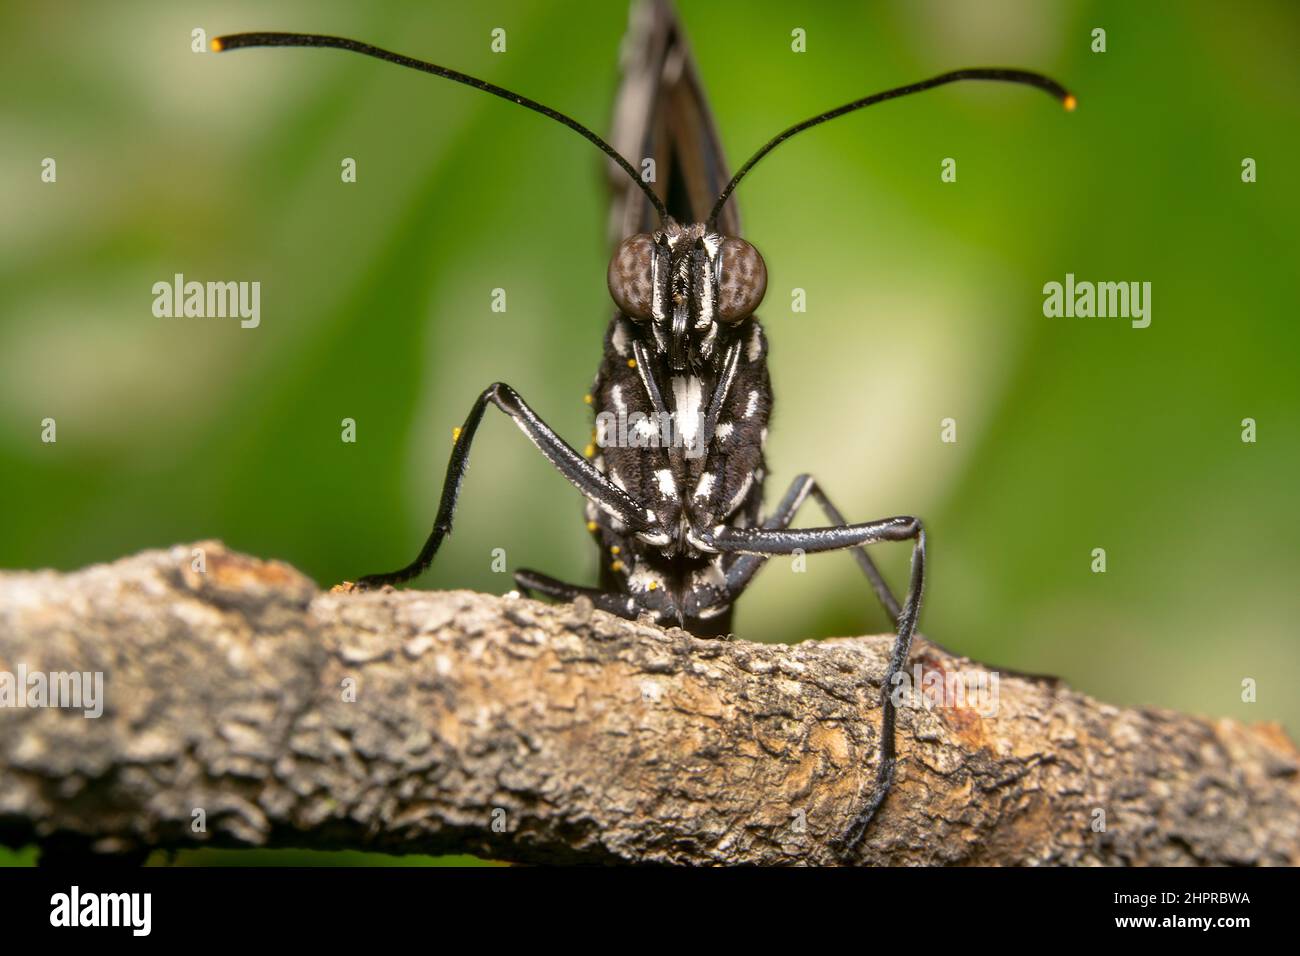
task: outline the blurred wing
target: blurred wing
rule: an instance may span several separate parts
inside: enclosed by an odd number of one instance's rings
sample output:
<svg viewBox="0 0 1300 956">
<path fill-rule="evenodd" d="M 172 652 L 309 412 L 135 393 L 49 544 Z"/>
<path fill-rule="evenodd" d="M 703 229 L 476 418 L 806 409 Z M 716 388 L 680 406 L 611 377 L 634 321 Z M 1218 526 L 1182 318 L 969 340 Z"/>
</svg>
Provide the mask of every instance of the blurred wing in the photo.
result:
<svg viewBox="0 0 1300 956">
<path fill-rule="evenodd" d="M 654 191 L 664 200 L 671 215 L 681 223 L 704 222 L 731 174 L 685 35 L 670 0 L 634 0 L 621 53 L 622 79 L 616 100 L 611 144 L 640 170 L 646 157 L 655 160 Z M 616 165 L 609 163 L 609 180 L 613 190 L 610 228 L 612 242 L 658 227 L 658 217 L 647 199 Z M 719 216 L 718 229 L 725 235 L 740 236 L 740 224 L 734 198 Z"/>
</svg>

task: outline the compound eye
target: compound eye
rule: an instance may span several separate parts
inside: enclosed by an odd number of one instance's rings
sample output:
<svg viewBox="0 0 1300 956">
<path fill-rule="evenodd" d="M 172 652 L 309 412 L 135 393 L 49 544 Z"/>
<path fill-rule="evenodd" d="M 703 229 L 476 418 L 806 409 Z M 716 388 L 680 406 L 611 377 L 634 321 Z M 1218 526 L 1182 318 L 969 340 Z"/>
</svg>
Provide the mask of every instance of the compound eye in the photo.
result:
<svg viewBox="0 0 1300 956">
<path fill-rule="evenodd" d="M 637 234 L 624 239 L 615 250 L 608 269 L 608 287 L 613 300 L 623 314 L 635 320 L 647 322 L 652 316 L 654 239 L 650 234 Z"/>
<path fill-rule="evenodd" d="M 719 293 L 718 314 L 721 321 L 734 324 L 750 316 L 759 306 L 765 296 L 767 276 L 765 263 L 761 255 L 753 245 L 739 238 L 729 237 L 722 241 L 719 251 L 719 259 L 721 272 Z"/>
</svg>

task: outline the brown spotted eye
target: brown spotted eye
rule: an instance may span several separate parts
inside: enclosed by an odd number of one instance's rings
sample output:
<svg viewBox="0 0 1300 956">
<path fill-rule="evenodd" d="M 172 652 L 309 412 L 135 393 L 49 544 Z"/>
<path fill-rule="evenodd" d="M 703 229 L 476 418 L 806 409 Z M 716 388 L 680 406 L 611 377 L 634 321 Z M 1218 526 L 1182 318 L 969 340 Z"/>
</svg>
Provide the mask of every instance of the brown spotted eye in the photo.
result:
<svg viewBox="0 0 1300 956">
<path fill-rule="evenodd" d="M 621 311 L 630 318 L 642 321 L 649 320 L 652 315 L 652 271 L 654 252 L 654 240 L 650 234 L 636 234 L 623 240 L 615 251 L 608 268 L 608 287 L 614 301 Z"/>
<path fill-rule="evenodd" d="M 757 309 L 765 295 L 767 276 L 765 264 L 761 255 L 753 245 L 739 238 L 729 237 L 723 240 L 719 249 L 720 275 L 718 314 L 721 320 L 728 323 L 737 323 L 748 317 Z"/>
</svg>

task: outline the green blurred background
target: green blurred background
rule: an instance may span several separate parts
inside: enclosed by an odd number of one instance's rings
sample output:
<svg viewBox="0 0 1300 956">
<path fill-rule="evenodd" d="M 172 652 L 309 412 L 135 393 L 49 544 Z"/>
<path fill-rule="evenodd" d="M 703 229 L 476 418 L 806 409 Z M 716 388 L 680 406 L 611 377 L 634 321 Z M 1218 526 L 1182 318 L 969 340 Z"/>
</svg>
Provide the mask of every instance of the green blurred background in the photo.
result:
<svg viewBox="0 0 1300 956">
<path fill-rule="evenodd" d="M 953 649 L 998 665 L 1059 675 L 1099 698 L 1300 727 L 1300 588 L 1295 283 L 1299 244 L 1300 6 L 1293 3 L 869 3 L 687 2 L 681 11 L 733 165 L 782 127 L 832 105 L 960 65 L 1014 65 L 1050 71 L 1080 95 L 1073 115 L 1032 90 L 984 85 L 948 88 L 837 121 L 781 147 L 738 190 L 746 235 L 763 250 L 770 272 L 766 319 L 777 402 L 769 449 L 772 501 L 797 472 L 813 471 L 851 520 L 914 512 L 928 523 L 932 554 L 922 630 Z M 344 34 L 481 75 L 608 130 L 625 9 L 613 2 L 419 3 L 27 3 L 3 6 L 0 135 L 0 566 L 69 568 L 208 536 L 298 565 L 324 585 L 407 562 L 429 529 L 453 428 L 486 383 L 508 381 L 574 444 L 585 443 L 590 413 L 583 403 L 609 315 L 602 157 L 563 127 L 468 89 L 337 51 L 293 50 L 192 54 L 189 33 L 281 29 Z M 454 534 L 420 587 L 508 591 L 512 582 L 491 570 L 491 550 L 568 580 L 594 581 L 595 561 L 578 497 L 501 415 L 481 429 Z M 738 634 L 767 642 L 885 631 L 888 626 L 848 555 L 813 556 L 804 575 L 774 561 L 739 605 Z M 260 280 L 262 326 L 246 331 L 235 320 L 155 319 L 151 286 L 180 272 L 192 280 Z M 1152 282 L 1152 326 L 1138 331 L 1121 319 L 1045 319 L 1042 286 L 1070 272 L 1080 279 Z M 908 549 L 875 549 L 900 588 Z M 309 854 L 234 855 L 236 862 L 315 862 Z M 358 183 L 340 183 L 341 158 L 357 159 Z M 42 418 L 58 420 L 58 444 L 40 442 Z M 57 159 L 58 184 L 39 181 L 45 156 Z M 1258 443 L 1240 441 L 1242 418 L 1258 420 Z M 957 159 L 957 183 L 940 183 L 942 158 Z M 1258 680 L 1258 703 L 1241 703 L 1242 679 Z M 790 289 L 806 289 L 808 312 L 792 314 Z M 940 443 L 944 417 L 958 420 L 958 442 Z M 1107 53 L 1090 52 L 1092 28 L 1107 29 Z M 1258 161 L 1258 183 L 1240 181 L 1242 158 Z M 507 30 L 508 53 L 489 51 L 493 28 Z M 342 418 L 358 421 L 356 444 L 340 441 Z M 1090 572 L 1095 547 L 1107 549 L 1108 573 Z M 807 53 L 790 51 L 793 28 L 807 30 Z M 495 287 L 507 289 L 508 312 L 490 311 Z M 226 862 L 232 855 L 198 853 L 181 862 Z"/>
</svg>

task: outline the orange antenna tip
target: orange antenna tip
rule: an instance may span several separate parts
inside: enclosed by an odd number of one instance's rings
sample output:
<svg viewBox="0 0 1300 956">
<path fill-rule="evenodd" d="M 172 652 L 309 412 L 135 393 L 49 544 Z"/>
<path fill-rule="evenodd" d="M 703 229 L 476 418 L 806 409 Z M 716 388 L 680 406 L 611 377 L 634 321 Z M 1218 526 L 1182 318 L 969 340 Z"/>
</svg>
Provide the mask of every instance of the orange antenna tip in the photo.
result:
<svg viewBox="0 0 1300 956">
<path fill-rule="evenodd" d="M 1077 98 L 1072 94 L 1068 94 L 1063 101 L 1064 109 L 1068 112 L 1073 112 L 1077 106 Z"/>
<path fill-rule="evenodd" d="M 210 42 L 210 48 L 212 52 L 218 53 L 223 51 L 224 45 L 221 38 L 215 37 Z"/>
</svg>

